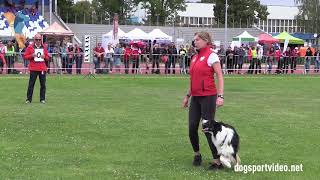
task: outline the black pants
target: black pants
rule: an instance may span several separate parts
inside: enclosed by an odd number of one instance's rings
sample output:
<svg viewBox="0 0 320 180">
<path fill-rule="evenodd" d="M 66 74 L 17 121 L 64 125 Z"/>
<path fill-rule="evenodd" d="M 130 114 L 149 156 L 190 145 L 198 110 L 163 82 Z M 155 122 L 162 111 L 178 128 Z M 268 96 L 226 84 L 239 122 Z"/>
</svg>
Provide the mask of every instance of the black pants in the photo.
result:
<svg viewBox="0 0 320 180">
<path fill-rule="evenodd" d="M 257 74 L 257 73 L 261 74 L 261 59 L 256 59 L 255 66 L 255 74 Z"/>
<path fill-rule="evenodd" d="M 13 72 L 14 64 L 14 56 L 8 56 L 6 57 L 7 63 L 7 74 L 11 74 Z"/>
<path fill-rule="evenodd" d="M 62 56 L 62 71 L 65 72 L 66 72 L 66 70 L 68 62 L 68 58 L 66 56 Z"/>
<path fill-rule="evenodd" d="M 288 74 L 289 64 L 289 57 L 284 57 L 283 68 L 283 70 L 284 68 L 283 73 Z"/>
<path fill-rule="evenodd" d="M 132 74 L 135 74 L 133 73 L 137 74 L 138 73 L 139 65 L 139 60 L 133 60 L 132 63 Z"/>
<path fill-rule="evenodd" d="M 127 59 L 124 60 L 125 70 L 125 74 L 128 74 L 129 72 L 129 59 L 125 60 Z"/>
<path fill-rule="evenodd" d="M 278 74 L 283 73 L 284 60 L 282 59 L 281 58 L 278 62 L 278 64 L 276 72 Z"/>
<path fill-rule="evenodd" d="M 76 60 L 76 72 L 77 74 L 81 74 L 82 62 L 82 58 L 80 57 L 76 57 L 75 62 Z"/>
<path fill-rule="evenodd" d="M 68 74 L 72 74 L 73 58 L 68 58 L 68 62 L 67 69 Z"/>
<path fill-rule="evenodd" d="M 248 69 L 248 74 L 253 74 L 255 66 L 257 59 L 255 58 L 253 58 L 250 63 L 249 70 Z"/>
<path fill-rule="evenodd" d="M 292 75 L 296 69 L 297 62 L 297 58 L 296 57 L 292 57 L 291 60 L 290 67 Z"/>
<path fill-rule="evenodd" d="M 168 63 L 167 67 L 166 70 L 167 68 L 167 73 L 170 74 L 171 72 L 171 65 L 172 67 L 172 73 L 175 74 L 175 69 L 176 61 L 174 56 L 169 56 L 169 59 L 167 63 Z"/>
<path fill-rule="evenodd" d="M 215 117 L 216 104 L 216 100 L 217 96 L 199 96 L 195 97 L 192 97 L 191 100 L 189 112 L 189 136 L 194 152 L 198 152 L 199 150 L 199 141 L 198 130 L 199 124 L 201 119 L 209 120 L 209 123 L 215 123 L 214 117 Z M 217 154 L 217 150 L 213 143 L 212 142 L 211 134 L 209 133 L 205 133 L 206 137 L 214 159 L 218 159 L 219 157 Z"/>
<path fill-rule="evenodd" d="M 160 57 L 156 55 L 154 57 L 153 55 L 152 64 L 152 73 L 159 73 L 160 72 L 159 67 L 159 63 L 160 59 L 159 61 Z M 157 69 L 155 71 L 155 65 Z"/>
<path fill-rule="evenodd" d="M 40 84 L 40 101 L 45 100 L 46 84 L 46 72 L 44 71 L 31 71 L 30 74 L 28 89 L 27 94 L 27 101 L 28 99 L 31 103 L 32 101 L 32 99 L 34 87 L 37 77 L 38 76 L 39 76 Z"/>
</svg>

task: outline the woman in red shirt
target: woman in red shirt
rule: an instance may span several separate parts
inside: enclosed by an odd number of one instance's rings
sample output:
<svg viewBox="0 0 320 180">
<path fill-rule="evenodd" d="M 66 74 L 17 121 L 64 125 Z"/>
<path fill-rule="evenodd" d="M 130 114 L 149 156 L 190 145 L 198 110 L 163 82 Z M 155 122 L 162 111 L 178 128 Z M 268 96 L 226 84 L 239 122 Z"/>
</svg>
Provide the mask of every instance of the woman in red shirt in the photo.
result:
<svg viewBox="0 0 320 180">
<path fill-rule="evenodd" d="M 184 98 L 182 106 L 187 108 L 189 99 L 191 97 L 189 112 L 189 137 L 195 154 L 194 155 L 193 165 L 198 166 L 202 163 L 202 158 L 200 153 L 199 146 L 198 128 L 200 121 L 200 119 L 209 121 L 209 123 L 215 123 L 215 113 L 216 107 L 222 106 L 224 104 L 224 100 L 223 91 L 224 85 L 222 72 L 218 55 L 211 50 L 212 40 L 210 34 L 206 32 L 199 32 L 195 34 L 194 41 L 195 46 L 199 53 L 194 56 L 191 60 L 190 73 L 190 89 L 188 94 Z M 215 147 L 212 142 L 210 133 L 205 133 L 213 156 L 213 162 L 209 169 L 218 169 L 222 168 L 222 165 L 217 154 L 217 151 Z M 214 74 L 216 74 L 218 79 L 218 86 L 216 89 Z"/>
<path fill-rule="evenodd" d="M 131 50 L 130 45 L 127 44 L 124 51 L 124 60 L 125 70 L 125 74 L 128 74 L 129 72 L 129 66 L 130 60 L 132 53 L 132 48 Z"/>
<path fill-rule="evenodd" d="M 30 61 L 29 65 L 30 75 L 28 88 L 27 93 L 27 98 L 26 103 L 31 103 L 32 101 L 33 92 L 35 83 L 37 78 L 37 76 L 39 76 L 40 84 L 40 102 L 44 104 L 45 104 L 46 81 L 46 75 L 47 67 L 45 63 L 45 61 L 49 61 L 49 55 L 47 49 L 47 47 L 43 45 L 42 41 L 42 37 L 40 34 L 36 34 L 34 38 L 34 43 L 28 46 L 26 50 L 23 58 Z M 40 50 L 38 51 L 36 53 L 36 50 Z"/>
</svg>

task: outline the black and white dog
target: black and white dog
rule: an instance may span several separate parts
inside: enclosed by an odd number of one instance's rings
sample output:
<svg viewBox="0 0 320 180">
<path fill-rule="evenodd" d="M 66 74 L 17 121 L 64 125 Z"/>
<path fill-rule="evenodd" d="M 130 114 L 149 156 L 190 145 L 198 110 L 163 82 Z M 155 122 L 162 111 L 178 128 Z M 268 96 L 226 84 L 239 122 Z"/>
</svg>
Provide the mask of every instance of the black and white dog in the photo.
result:
<svg viewBox="0 0 320 180">
<path fill-rule="evenodd" d="M 239 136 L 236 131 L 235 128 L 230 125 L 220 122 L 209 123 L 209 121 L 207 120 L 202 120 L 202 125 L 204 133 L 210 133 L 212 138 L 212 141 L 215 146 L 217 150 L 218 155 L 220 155 L 220 160 L 224 167 L 226 167 L 231 168 L 232 166 L 240 164 L 240 158 L 238 154 L 240 140 Z"/>
</svg>

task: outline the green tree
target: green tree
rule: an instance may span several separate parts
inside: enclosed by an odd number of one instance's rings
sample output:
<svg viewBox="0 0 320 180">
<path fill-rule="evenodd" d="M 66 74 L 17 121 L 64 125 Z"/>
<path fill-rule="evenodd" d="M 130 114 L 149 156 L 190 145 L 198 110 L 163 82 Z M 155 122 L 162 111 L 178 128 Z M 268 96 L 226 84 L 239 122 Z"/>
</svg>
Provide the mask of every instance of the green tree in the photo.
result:
<svg viewBox="0 0 320 180">
<path fill-rule="evenodd" d="M 319 19 L 320 11 L 320 1 L 318 0 L 295 0 L 296 6 L 297 4 L 299 8 L 299 12 L 296 18 L 298 21 L 298 26 L 300 26 L 304 27 L 305 31 L 311 33 L 320 33 L 320 26 L 319 22 L 320 18 Z"/>
<path fill-rule="evenodd" d="M 105 21 L 110 21 L 110 23 L 112 23 L 113 17 L 116 12 L 119 16 L 119 19 L 120 23 L 124 23 L 125 20 L 129 18 L 130 18 L 131 14 L 130 13 L 134 8 L 134 0 L 93 0 L 92 3 L 92 5 L 96 13 L 98 18 L 101 18 Z"/>
<path fill-rule="evenodd" d="M 73 18 L 70 18 L 70 15 L 73 14 L 72 10 L 73 4 L 73 0 L 59 0 L 58 2 L 57 0 L 58 12 L 59 16 L 66 22 L 68 18 L 69 23 L 70 22 L 69 20 Z"/>
<path fill-rule="evenodd" d="M 267 6 L 261 4 L 259 0 L 228 0 L 228 24 L 230 25 L 234 23 L 236 26 L 241 24 L 243 26 L 247 24 L 250 25 L 257 20 L 257 18 L 261 19 L 262 20 L 266 20 L 269 14 L 267 10 Z M 214 3 L 215 5 L 214 9 L 214 13 L 216 20 L 223 24 L 225 23 L 225 0 L 202 0 L 201 3 Z"/>
<path fill-rule="evenodd" d="M 138 5 L 139 3 L 143 3 L 143 8 L 147 9 L 148 19 L 147 21 L 153 23 L 151 24 L 155 24 L 159 23 L 161 25 L 165 24 L 166 20 L 170 19 L 173 20 L 176 16 L 178 11 L 183 10 L 185 10 L 185 1 L 183 0 L 135 0 L 135 4 Z"/>
<path fill-rule="evenodd" d="M 95 23 L 96 19 L 94 15 L 93 17 L 93 12 L 95 12 L 93 8 L 91 3 L 88 1 L 80 1 L 73 5 L 73 6 L 71 10 L 73 10 L 72 11 L 76 17 L 77 23 L 87 23 L 85 24 L 92 23 L 94 21 Z M 94 20 L 91 19 L 94 18 Z"/>
</svg>

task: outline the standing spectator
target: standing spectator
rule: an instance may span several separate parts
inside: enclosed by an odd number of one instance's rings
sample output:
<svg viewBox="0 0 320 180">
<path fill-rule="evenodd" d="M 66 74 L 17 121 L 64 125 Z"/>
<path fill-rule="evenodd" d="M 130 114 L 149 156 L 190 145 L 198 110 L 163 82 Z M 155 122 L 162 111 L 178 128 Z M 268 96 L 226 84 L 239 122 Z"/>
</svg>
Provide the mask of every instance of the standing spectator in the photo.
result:
<svg viewBox="0 0 320 180">
<path fill-rule="evenodd" d="M 256 67 L 255 74 L 261 74 L 261 65 L 263 57 L 263 48 L 262 46 L 258 46 L 257 51 L 257 58 Z"/>
<path fill-rule="evenodd" d="M 296 69 L 297 62 L 297 58 L 299 55 L 299 51 L 298 47 L 295 47 L 291 52 L 291 64 L 290 66 L 291 72 L 292 75 Z"/>
<path fill-rule="evenodd" d="M 13 72 L 14 64 L 14 58 L 15 48 L 12 41 L 9 41 L 6 47 L 6 52 L 7 68 L 7 74 L 11 74 Z"/>
<path fill-rule="evenodd" d="M 6 65 L 5 52 L 5 47 L 0 39 L 0 73 L 1 75 L 3 71 L 3 67 Z"/>
<path fill-rule="evenodd" d="M 129 72 L 129 65 L 132 52 L 132 51 L 129 45 L 127 44 L 125 49 L 124 52 L 124 60 L 125 70 L 125 74 L 128 74 Z"/>
<path fill-rule="evenodd" d="M 151 71 L 153 75 L 154 73 L 159 74 L 160 72 L 159 68 L 160 54 L 160 49 L 158 44 L 155 44 L 153 50 L 152 66 L 152 71 Z M 157 69 L 155 71 L 155 67 L 156 65 Z"/>
<path fill-rule="evenodd" d="M 68 60 L 67 65 L 68 63 L 67 68 L 67 70 L 68 74 L 72 74 L 72 69 L 74 57 L 74 53 L 75 53 L 73 45 L 70 43 L 68 48 L 67 49 Z"/>
<path fill-rule="evenodd" d="M 284 55 L 283 70 L 284 68 L 283 73 L 288 74 L 289 65 L 290 57 L 291 59 L 291 54 L 290 47 L 287 47 L 287 48 L 283 55 Z"/>
<path fill-rule="evenodd" d="M 239 59 L 239 49 L 236 45 L 234 48 L 233 55 L 232 68 L 233 70 L 232 71 L 236 73 L 236 69 Z"/>
<path fill-rule="evenodd" d="M 113 62 L 114 62 L 113 58 L 114 52 L 113 48 L 111 44 L 108 44 L 107 49 L 105 51 L 105 67 L 109 73 L 112 73 L 113 67 Z"/>
<path fill-rule="evenodd" d="M 61 74 L 61 51 L 59 43 L 57 42 L 53 48 L 53 52 L 52 56 L 54 68 L 54 72 L 58 74 Z"/>
<path fill-rule="evenodd" d="M 137 74 L 139 70 L 139 65 L 140 61 L 139 59 L 139 55 L 141 51 L 139 49 L 136 45 L 133 45 L 132 48 L 132 74 Z"/>
<path fill-rule="evenodd" d="M 233 66 L 232 68 L 233 60 L 233 52 L 230 46 L 229 46 L 226 52 L 227 69 L 228 74 L 231 74 L 232 72 Z"/>
<path fill-rule="evenodd" d="M 252 57 L 252 50 L 250 46 L 248 46 L 247 49 L 247 55 L 248 61 L 250 65 L 249 66 L 248 74 L 250 74 L 251 71 L 249 70 L 252 70 L 254 65 L 251 64 L 254 64 Z"/>
<path fill-rule="evenodd" d="M 66 43 L 63 43 L 61 47 L 60 48 L 61 57 L 62 61 L 62 72 L 65 73 L 66 73 L 67 64 L 68 60 Z"/>
<path fill-rule="evenodd" d="M 169 51 L 169 55 L 168 70 L 168 74 L 170 74 L 171 72 L 171 66 L 172 68 L 172 72 L 174 75 L 175 73 L 175 67 L 176 63 L 177 51 L 176 47 L 174 43 L 172 43 L 168 51 Z"/>
<path fill-rule="evenodd" d="M 179 54 L 180 64 L 179 62 L 180 66 L 180 74 L 185 73 L 186 73 L 186 67 L 185 60 L 187 55 L 187 51 L 184 47 L 184 45 L 180 45 Z"/>
<path fill-rule="evenodd" d="M 223 66 L 225 62 L 225 50 L 223 45 L 220 45 L 220 49 L 218 51 L 218 55 L 220 59 L 221 70 L 222 69 L 223 71 L 224 66 Z"/>
<path fill-rule="evenodd" d="M 36 34 L 34 38 L 34 44 L 28 46 L 24 55 L 24 59 L 29 60 L 30 62 L 29 67 L 30 75 L 28 88 L 27 93 L 27 98 L 26 102 L 27 104 L 32 102 L 32 99 L 34 87 L 37 77 L 38 76 L 39 76 L 40 84 L 40 103 L 45 104 L 46 83 L 46 73 L 47 69 L 46 65 L 44 61 L 48 61 L 49 59 L 49 55 L 47 49 L 45 46 L 42 42 L 42 37 L 40 34 Z M 36 62 L 34 58 L 38 56 L 35 53 L 35 49 L 43 49 L 43 53 L 40 57 L 42 60 Z"/>
<path fill-rule="evenodd" d="M 306 52 L 305 63 L 305 73 L 308 74 L 309 74 L 311 59 L 311 58 L 313 55 L 310 47 L 309 46 Z"/>
<path fill-rule="evenodd" d="M 99 43 L 98 42 L 97 47 L 95 47 L 93 51 L 94 55 L 95 72 L 96 73 L 101 73 L 100 67 L 100 63 L 104 60 L 104 53 L 105 51 L 103 47 L 101 47 L 101 43 Z"/>
<path fill-rule="evenodd" d="M 244 56 L 245 58 L 246 54 L 245 50 L 243 46 L 241 46 L 239 50 L 239 54 L 238 65 L 238 69 L 237 67 L 238 71 L 238 74 L 242 74 L 242 70 L 244 61 Z"/>
<path fill-rule="evenodd" d="M 319 72 L 320 64 L 320 49 L 318 49 L 315 53 L 314 57 L 315 55 L 315 65 L 314 72 L 317 73 Z"/>
<path fill-rule="evenodd" d="M 120 73 L 121 61 L 121 57 L 123 54 L 123 49 L 120 44 L 117 44 L 115 49 L 114 50 L 114 61 L 116 69 L 117 72 Z"/>
<path fill-rule="evenodd" d="M 273 47 L 272 46 L 268 52 L 268 57 L 267 61 L 268 67 L 268 74 L 271 74 L 272 70 L 273 63 L 274 59 L 275 52 Z"/>
<path fill-rule="evenodd" d="M 249 68 L 248 74 L 253 74 L 255 67 L 255 66 L 257 59 L 257 52 L 255 47 L 253 46 L 249 49 L 249 53 L 251 49 L 251 57 L 252 57 Z"/>
<path fill-rule="evenodd" d="M 26 41 L 25 46 L 21 51 L 21 56 L 23 60 L 24 69 L 24 73 L 27 74 L 28 74 L 28 70 L 26 69 L 28 69 L 29 61 L 23 58 L 25 56 L 23 56 L 27 47 L 29 46 L 29 42 L 27 42 Z"/>
<path fill-rule="evenodd" d="M 83 61 L 83 51 L 81 47 L 80 48 L 78 44 L 75 44 L 75 50 L 74 48 L 75 55 L 74 59 L 75 57 L 76 67 L 76 74 L 81 74 L 81 70 Z"/>
<path fill-rule="evenodd" d="M 191 60 L 196 53 L 197 53 L 195 48 L 193 47 L 195 46 L 186 46 L 187 51 L 188 53 L 187 52 L 187 57 L 185 59 L 186 69 L 186 73 L 189 74 L 190 64 Z"/>
<path fill-rule="evenodd" d="M 52 44 L 46 45 L 48 44 L 44 44 L 48 47 L 49 58 L 50 57 L 49 61 L 45 61 L 47 68 L 48 68 L 47 73 L 50 74 L 50 70 L 51 68 L 50 64 L 53 59 L 53 55 L 52 57 L 53 53 L 53 45 Z"/>
<path fill-rule="evenodd" d="M 281 52 L 279 48 L 280 47 L 276 47 L 275 56 L 275 58 L 278 64 L 277 67 L 276 73 L 279 74 L 282 72 L 282 68 L 281 70 L 282 65 L 281 56 Z"/>
<path fill-rule="evenodd" d="M 168 58 L 169 59 L 168 57 L 169 49 L 167 45 L 164 45 L 166 46 L 162 49 L 161 54 L 161 59 L 162 61 L 165 65 L 165 74 L 169 73 L 168 72 L 168 68 L 169 62 Z"/>
</svg>

